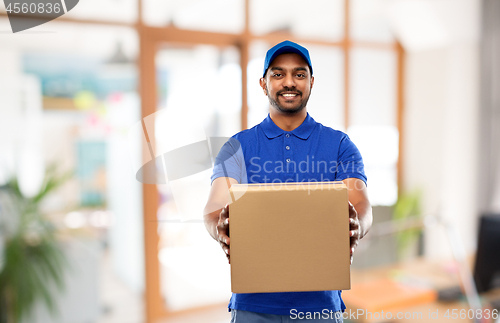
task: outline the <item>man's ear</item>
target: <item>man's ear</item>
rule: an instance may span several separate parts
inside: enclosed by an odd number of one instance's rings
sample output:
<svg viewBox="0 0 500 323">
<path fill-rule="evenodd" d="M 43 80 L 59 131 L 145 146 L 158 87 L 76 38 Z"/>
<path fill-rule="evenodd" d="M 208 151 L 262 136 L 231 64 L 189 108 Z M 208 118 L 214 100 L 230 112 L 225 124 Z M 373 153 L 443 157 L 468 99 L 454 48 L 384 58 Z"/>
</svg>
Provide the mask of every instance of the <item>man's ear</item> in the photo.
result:
<svg viewBox="0 0 500 323">
<path fill-rule="evenodd" d="M 312 90 L 314 83 L 314 76 L 311 76 L 311 80 L 310 87 Z"/>
<path fill-rule="evenodd" d="M 267 85 L 266 81 L 264 77 L 261 77 L 259 81 L 259 83 L 264 92 L 264 94 L 267 96 L 268 95 L 267 90 Z"/>
</svg>

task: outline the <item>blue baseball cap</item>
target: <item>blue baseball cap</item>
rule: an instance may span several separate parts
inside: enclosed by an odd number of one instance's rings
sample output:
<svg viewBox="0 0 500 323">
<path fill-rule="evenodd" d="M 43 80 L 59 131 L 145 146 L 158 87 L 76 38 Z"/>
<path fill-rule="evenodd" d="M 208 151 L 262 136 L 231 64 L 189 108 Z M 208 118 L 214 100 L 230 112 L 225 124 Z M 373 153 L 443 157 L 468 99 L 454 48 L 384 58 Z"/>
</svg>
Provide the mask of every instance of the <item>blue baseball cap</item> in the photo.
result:
<svg viewBox="0 0 500 323">
<path fill-rule="evenodd" d="M 264 64 L 263 77 L 265 77 L 267 70 L 274 59 L 281 54 L 288 53 L 294 53 L 298 54 L 305 60 L 308 65 L 312 76 L 313 71 L 311 62 L 308 50 L 296 43 L 286 40 L 276 45 L 267 51 Z"/>
</svg>

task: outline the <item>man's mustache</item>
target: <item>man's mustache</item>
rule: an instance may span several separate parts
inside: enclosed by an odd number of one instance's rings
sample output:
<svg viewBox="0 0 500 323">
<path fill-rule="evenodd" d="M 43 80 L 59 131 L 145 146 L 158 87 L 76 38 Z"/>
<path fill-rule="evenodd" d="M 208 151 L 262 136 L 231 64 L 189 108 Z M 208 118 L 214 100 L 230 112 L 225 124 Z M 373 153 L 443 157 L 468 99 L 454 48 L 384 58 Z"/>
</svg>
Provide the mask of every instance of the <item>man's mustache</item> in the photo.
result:
<svg viewBox="0 0 500 323">
<path fill-rule="evenodd" d="M 297 88 L 284 88 L 284 89 L 277 92 L 277 95 L 281 95 L 282 93 L 289 92 L 295 92 L 299 94 L 300 95 L 302 95 L 302 92 L 301 91 L 296 89 Z"/>
</svg>

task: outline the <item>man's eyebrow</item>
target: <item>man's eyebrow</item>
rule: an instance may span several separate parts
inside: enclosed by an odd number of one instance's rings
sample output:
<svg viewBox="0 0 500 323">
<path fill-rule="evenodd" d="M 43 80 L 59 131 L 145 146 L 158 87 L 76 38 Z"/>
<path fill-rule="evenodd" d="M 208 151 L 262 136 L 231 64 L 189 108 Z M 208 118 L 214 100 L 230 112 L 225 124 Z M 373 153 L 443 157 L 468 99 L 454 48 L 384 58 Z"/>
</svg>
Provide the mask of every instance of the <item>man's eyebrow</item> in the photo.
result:
<svg viewBox="0 0 500 323">
<path fill-rule="evenodd" d="M 304 67 L 297 67 L 292 70 L 294 71 L 308 71 L 308 69 Z M 269 68 L 273 71 L 277 70 L 279 71 L 283 71 L 283 68 L 281 67 L 277 66 L 275 67 L 274 67 Z"/>
</svg>

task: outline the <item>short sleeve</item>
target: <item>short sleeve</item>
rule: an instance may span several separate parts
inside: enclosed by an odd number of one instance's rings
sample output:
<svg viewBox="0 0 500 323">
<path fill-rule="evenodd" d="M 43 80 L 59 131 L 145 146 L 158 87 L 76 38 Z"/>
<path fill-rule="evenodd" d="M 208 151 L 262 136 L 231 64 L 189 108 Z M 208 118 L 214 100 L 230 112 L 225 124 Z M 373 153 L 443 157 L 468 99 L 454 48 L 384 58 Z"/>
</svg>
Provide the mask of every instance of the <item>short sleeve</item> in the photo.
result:
<svg viewBox="0 0 500 323">
<path fill-rule="evenodd" d="M 343 180 L 349 178 L 357 178 L 362 180 L 367 184 L 367 178 L 365 174 L 364 168 L 364 164 L 360 153 L 358 149 L 355 145 L 346 134 L 342 139 L 340 143 L 338 157 L 338 162 L 337 169 L 336 180 Z"/>
<path fill-rule="evenodd" d="M 242 183 L 246 182 L 246 178 L 245 163 L 241 146 L 239 141 L 235 138 L 230 138 L 222 147 L 217 155 L 215 159 L 213 171 L 211 178 L 211 182 L 220 177 L 230 177 L 235 179 L 238 183 Z"/>
</svg>

